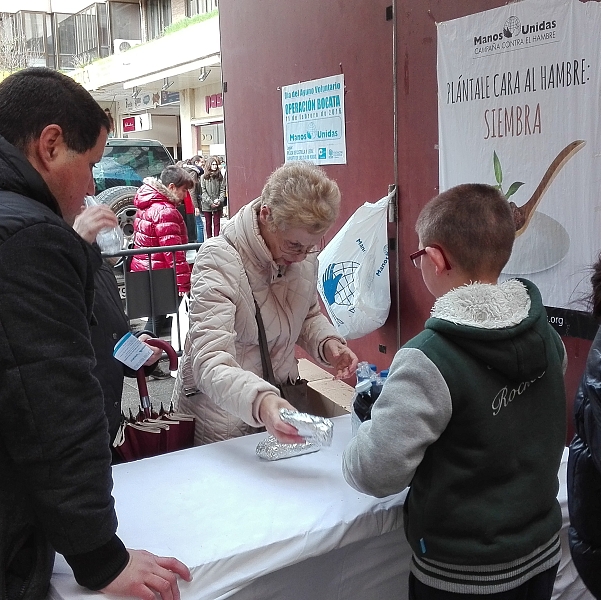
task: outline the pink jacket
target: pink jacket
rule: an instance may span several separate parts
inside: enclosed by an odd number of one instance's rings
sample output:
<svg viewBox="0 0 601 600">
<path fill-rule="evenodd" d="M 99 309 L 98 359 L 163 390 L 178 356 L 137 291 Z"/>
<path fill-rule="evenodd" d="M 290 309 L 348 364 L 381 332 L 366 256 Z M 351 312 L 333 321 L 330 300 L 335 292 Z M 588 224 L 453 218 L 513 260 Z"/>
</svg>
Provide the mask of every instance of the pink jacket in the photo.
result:
<svg viewBox="0 0 601 600">
<path fill-rule="evenodd" d="M 134 222 L 134 248 L 143 248 L 178 245 L 188 243 L 187 230 L 183 218 L 175 206 L 178 200 L 164 185 L 154 178 L 145 178 L 143 184 L 138 190 L 134 199 L 134 203 L 138 210 Z M 186 251 L 176 251 L 175 256 L 178 291 L 183 293 L 190 291 L 190 266 L 186 261 Z M 158 252 L 150 255 L 151 269 L 173 268 L 173 252 Z M 149 268 L 147 255 L 136 255 L 131 259 L 131 271 L 143 271 Z"/>
</svg>

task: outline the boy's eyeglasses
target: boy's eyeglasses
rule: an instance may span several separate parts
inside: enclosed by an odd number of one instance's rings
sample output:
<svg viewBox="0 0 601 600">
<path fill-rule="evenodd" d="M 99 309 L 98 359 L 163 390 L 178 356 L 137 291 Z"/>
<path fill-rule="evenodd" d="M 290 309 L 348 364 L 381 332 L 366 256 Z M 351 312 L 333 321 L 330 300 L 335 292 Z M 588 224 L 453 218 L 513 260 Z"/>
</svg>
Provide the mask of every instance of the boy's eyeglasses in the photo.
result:
<svg viewBox="0 0 601 600">
<path fill-rule="evenodd" d="M 445 268 L 450 271 L 451 266 L 449 263 L 443 250 L 439 245 L 435 244 L 430 244 L 422 249 L 412 253 L 409 257 L 413 264 L 416 268 L 421 269 L 421 257 L 426 254 L 426 248 L 431 247 L 437 249 L 441 254 L 444 260 Z"/>
</svg>

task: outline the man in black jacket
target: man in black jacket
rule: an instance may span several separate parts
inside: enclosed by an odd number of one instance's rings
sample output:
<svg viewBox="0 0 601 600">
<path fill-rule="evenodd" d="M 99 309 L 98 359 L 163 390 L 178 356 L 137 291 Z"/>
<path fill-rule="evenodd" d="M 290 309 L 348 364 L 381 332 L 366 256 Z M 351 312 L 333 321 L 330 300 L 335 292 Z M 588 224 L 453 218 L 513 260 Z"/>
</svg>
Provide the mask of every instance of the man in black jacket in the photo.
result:
<svg viewBox="0 0 601 600">
<path fill-rule="evenodd" d="M 86 195 L 94 194 L 92 167 L 101 158 L 109 127 L 108 118 L 91 96 L 70 78 L 50 69 L 34 68 L 17 72 L 0 83 L 0 406 L 3 417 L 0 421 L 0 599 L 37 600 L 46 596 L 55 550 L 66 557 L 79 583 L 88 588 L 137 598 L 179 598 L 177 575 L 189 580 L 189 570 L 176 559 L 157 557 L 144 551 L 127 550 L 116 534 L 117 520 L 114 508 L 107 425 L 100 386 L 92 373 L 94 355 L 90 339 L 95 272 L 100 266 L 100 256 L 71 228 Z"/>
</svg>

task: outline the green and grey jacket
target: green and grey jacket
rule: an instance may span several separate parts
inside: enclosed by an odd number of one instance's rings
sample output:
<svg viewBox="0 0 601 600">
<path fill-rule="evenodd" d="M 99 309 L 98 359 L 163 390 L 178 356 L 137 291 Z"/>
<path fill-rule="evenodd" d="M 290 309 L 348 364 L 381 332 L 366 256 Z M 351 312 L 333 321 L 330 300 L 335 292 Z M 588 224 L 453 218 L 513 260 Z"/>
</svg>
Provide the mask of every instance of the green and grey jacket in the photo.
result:
<svg viewBox="0 0 601 600">
<path fill-rule="evenodd" d="M 562 515 L 556 497 L 558 489 L 557 474 L 565 442 L 564 348 L 561 340 L 548 323 L 538 289 L 529 281 L 512 280 L 496 285 L 474 283 L 451 291 L 437 300 L 424 331 L 397 351 L 386 383 L 372 411 L 372 420 L 363 424 L 345 452 L 343 467 L 345 478 L 356 489 L 375 496 L 387 496 L 411 486 L 405 505 L 405 530 L 414 554 L 411 569 L 417 579 L 432 587 L 457 593 L 493 593 L 513 589 L 560 560 L 559 533 Z"/>
</svg>

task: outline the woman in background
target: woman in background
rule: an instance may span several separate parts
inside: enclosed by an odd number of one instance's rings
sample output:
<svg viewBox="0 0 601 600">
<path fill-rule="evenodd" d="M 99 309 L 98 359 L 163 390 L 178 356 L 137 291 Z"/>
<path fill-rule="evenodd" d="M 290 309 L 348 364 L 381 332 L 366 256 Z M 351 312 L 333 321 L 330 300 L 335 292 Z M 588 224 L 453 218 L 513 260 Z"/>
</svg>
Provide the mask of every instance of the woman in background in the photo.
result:
<svg viewBox="0 0 601 600">
<path fill-rule="evenodd" d="M 109 120 L 110 126 L 108 133 L 108 137 L 111 138 L 115 137 L 115 124 L 114 119 L 109 108 L 105 108 L 104 111 L 106 114 Z"/>
<path fill-rule="evenodd" d="M 217 157 L 212 156 L 206 161 L 204 174 L 201 177 L 201 206 L 205 221 L 205 239 L 220 235 L 220 220 L 222 216 L 225 197 L 225 181 L 220 169 Z"/>
<path fill-rule="evenodd" d="M 193 168 L 196 173 L 196 179 L 194 189 L 191 193 L 195 208 L 195 222 L 196 226 L 197 242 L 200 243 L 204 242 L 204 228 L 201 202 L 202 196 L 201 181 L 201 177 L 204 173 L 204 158 L 200 155 L 196 155 L 190 159 L 189 158 L 188 164 Z"/>
<path fill-rule="evenodd" d="M 575 436 L 570 444 L 567 476 L 568 482 L 568 503 L 570 518 L 569 539 L 571 555 L 578 572 L 586 586 L 595 597 L 601 600 L 601 327 L 597 332 L 589 352 L 586 365 L 574 403 Z M 598 320 L 601 316 L 601 254 L 594 266 L 591 281 L 593 290 L 591 298 L 592 314 Z"/>
</svg>

